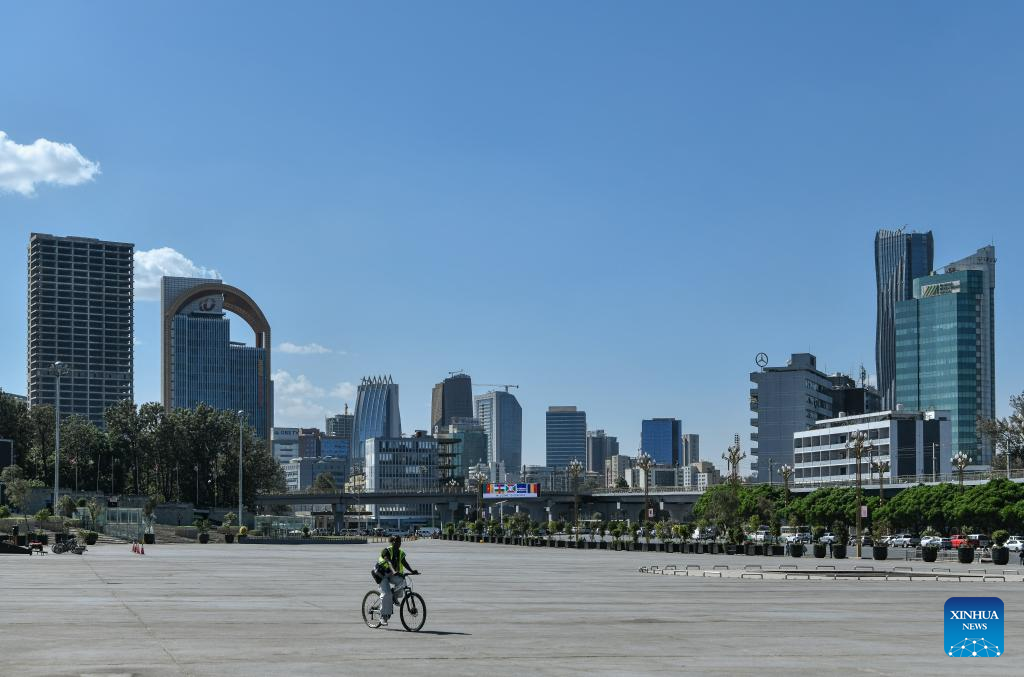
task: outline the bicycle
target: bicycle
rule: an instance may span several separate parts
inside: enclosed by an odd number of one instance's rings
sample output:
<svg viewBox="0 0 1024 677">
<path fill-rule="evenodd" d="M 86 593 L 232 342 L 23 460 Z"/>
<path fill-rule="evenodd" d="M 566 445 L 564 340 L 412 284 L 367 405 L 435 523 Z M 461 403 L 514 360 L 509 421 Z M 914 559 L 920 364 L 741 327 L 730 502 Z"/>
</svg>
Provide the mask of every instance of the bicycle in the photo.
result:
<svg viewBox="0 0 1024 677">
<path fill-rule="evenodd" d="M 426 605 L 422 596 L 414 592 L 409 577 L 414 574 L 401 574 L 403 581 L 392 593 L 394 605 L 398 607 L 400 617 L 402 624 L 407 631 L 418 632 L 424 625 L 427 613 Z M 363 597 L 362 612 L 363 619 L 367 626 L 373 629 L 379 628 L 381 624 L 380 612 L 381 608 L 380 594 L 379 590 L 371 590 Z"/>
</svg>

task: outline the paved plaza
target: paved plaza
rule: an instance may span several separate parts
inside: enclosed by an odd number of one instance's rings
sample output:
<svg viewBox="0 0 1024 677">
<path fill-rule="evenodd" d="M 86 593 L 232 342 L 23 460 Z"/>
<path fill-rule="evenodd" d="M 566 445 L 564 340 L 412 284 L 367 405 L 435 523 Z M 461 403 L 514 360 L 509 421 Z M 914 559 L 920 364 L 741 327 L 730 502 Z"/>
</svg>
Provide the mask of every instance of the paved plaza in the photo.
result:
<svg viewBox="0 0 1024 677">
<path fill-rule="evenodd" d="M 0 675 L 200 675 L 205 676 L 397 674 L 403 675 L 576 674 L 755 674 L 818 675 L 832 672 L 882 674 L 1021 674 L 1024 663 L 1024 583 L 1011 574 L 1005 582 L 874 580 L 765 580 L 639 573 L 639 567 L 699 564 L 702 571 L 727 564 L 732 572 L 751 564 L 771 569 L 796 559 L 547 549 L 420 540 L 405 545 L 411 563 L 425 574 L 414 581 L 429 606 L 426 626 L 418 635 L 403 631 L 396 615 L 390 629 L 370 630 L 360 619 L 360 602 L 372 583 L 369 572 L 381 545 L 154 545 L 142 556 L 131 554 L 129 545 L 96 545 L 84 555 L 0 556 Z M 1006 655 L 992 660 L 950 659 L 943 655 L 942 611 L 948 596 L 999 595 L 1006 606 Z M 843 565 L 907 566 L 900 560 L 878 563 L 846 560 Z M 943 563 L 955 573 L 983 567 Z M 802 568 L 812 568 L 824 560 L 802 559 Z M 1008 568 L 987 566 L 991 574 Z"/>
</svg>

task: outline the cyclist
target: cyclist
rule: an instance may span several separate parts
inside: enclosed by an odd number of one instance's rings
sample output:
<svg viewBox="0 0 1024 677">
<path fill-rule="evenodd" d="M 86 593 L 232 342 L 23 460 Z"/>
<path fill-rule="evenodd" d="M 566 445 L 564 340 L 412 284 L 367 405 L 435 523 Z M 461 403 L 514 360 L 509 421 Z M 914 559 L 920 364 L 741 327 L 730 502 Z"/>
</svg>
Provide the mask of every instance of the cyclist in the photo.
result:
<svg viewBox="0 0 1024 677">
<path fill-rule="evenodd" d="M 397 588 L 404 583 L 402 575 L 406 569 L 412 576 L 420 573 L 410 566 L 404 552 L 401 548 L 401 537 L 396 535 L 390 539 L 390 545 L 382 550 L 373 573 L 378 583 L 381 597 L 381 625 L 386 627 L 393 610 L 393 584 Z"/>
</svg>

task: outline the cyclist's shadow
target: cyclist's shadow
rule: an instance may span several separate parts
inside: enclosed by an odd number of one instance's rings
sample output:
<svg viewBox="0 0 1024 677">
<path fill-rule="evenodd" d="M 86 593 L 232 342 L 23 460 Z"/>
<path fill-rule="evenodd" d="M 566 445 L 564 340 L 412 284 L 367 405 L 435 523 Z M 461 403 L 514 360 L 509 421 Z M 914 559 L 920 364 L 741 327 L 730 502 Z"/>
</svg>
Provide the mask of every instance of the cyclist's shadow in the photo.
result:
<svg viewBox="0 0 1024 677">
<path fill-rule="evenodd" d="M 419 631 L 408 634 L 431 635 L 445 636 L 450 635 L 473 636 L 470 633 L 451 631 L 429 630 L 419 630 Z M 401 632 L 405 633 L 408 632 L 399 627 L 388 627 L 387 630 L 390 631 Z"/>
</svg>

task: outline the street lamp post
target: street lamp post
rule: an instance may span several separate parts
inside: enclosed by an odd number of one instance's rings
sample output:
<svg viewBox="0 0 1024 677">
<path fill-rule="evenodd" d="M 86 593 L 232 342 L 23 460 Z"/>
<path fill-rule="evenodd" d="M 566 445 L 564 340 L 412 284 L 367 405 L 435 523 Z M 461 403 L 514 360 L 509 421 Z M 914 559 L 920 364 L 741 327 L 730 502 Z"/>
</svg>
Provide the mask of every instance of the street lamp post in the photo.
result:
<svg viewBox="0 0 1024 677">
<path fill-rule="evenodd" d="M 773 484 L 773 472 L 774 458 L 769 457 L 768 461 L 769 471 L 769 485 L 772 486 Z M 780 470 L 781 473 L 781 467 Z"/>
<path fill-rule="evenodd" d="M 884 505 L 884 472 L 888 471 L 890 467 L 890 461 L 881 459 L 873 463 L 873 469 L 878 470 L 879 480 L 879 506 Z"/>
<path fill-rule="evenodd" d="M 243 523 L 243 420 L 246 415 L 242 409 L 237 412 L 239 424 L 239 457 L 238 474 L 239 478 L 238 497 L 238 523 L 240 527 Z"/>
<path fill-rule="evenodd" d="M 575 539 L 578 545 L 579 535 L 579 501 L 578 478 L 583 469 L 582 463 L 577 459 L 572 459 L 568 467 L 568 471 L 573 480 L 574 500 L 574 523 L 575 521 L 574 533 Z"/>
<path fill-rule="evenodd" d="M 56 515 L 58 507 L 59 491 L 60 438 L 60 411 L 61 389 L 61 378 L 70 374 L 70 367 L 61 361 L 56 361 L 50 368 L 50 374 L 56 377 L 55 419 L 55 458 L 54 479 L 53 510 Z"/>
<path fill-rule="evenodd" d="M 937 482 L 937 471 L 938 473 L 937 464 L 937 456 L 936 451 L 937 445 L 933 441 L 932 446 L 932 458 L 933 482 Z"/>
<path fill-rule="evenodd" d="M 643 481 L 644 489 L 644 515 L 641 524 L 648 519 L 651 511 L 649 497 L 650 473 L 650 468 L 653 464 L 653 459 L 642 450 L 638 454 L 636 464 L 643 471 L 644 477 Z"/>
<path fill-rule="evenodd" d="M 952 466 L 956 469 L 959 479 L 959 487 L 961 494 L 963 490 L 963 481 L 965 469 L 970 463 L 970 459 L 969 455 L 962 451 L 955 454 L 951 459 Z"/>
<path fill-rule="evenodd" d="M 850 434 L 846 447 L 849 455 L 852 450 L 856 460 L 856 475 L 857 501 L 855 519 L 856 554 L 859 559 L 862 554 L 861 530 L 862 526 L 862 507 L 863 503 L 862 488 L 861 459 L 865 450 L 871 451 L 873 446 L 865 431 L 856 431 Z"/>
</svg>

